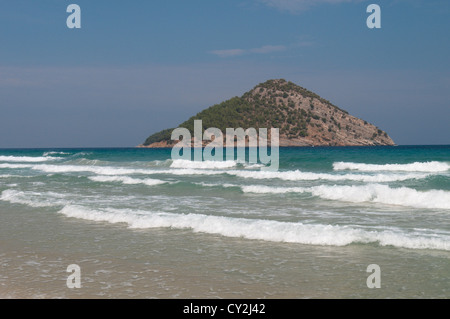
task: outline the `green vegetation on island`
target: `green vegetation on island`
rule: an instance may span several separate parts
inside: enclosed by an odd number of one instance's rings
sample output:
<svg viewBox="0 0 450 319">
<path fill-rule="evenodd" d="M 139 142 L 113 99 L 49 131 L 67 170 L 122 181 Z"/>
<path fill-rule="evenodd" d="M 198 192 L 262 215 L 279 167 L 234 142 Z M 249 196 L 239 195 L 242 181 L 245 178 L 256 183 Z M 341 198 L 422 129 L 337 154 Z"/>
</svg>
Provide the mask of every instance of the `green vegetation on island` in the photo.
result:
<svg viewBox="0 0 450 319">
<path fill-rule="evenodd" d="M 377 145 L 385 144 L 392 145 L 392 141 L 385 132 L 374 126 L 354 117 L 317 94 L 284 79 L 269 80 L 254 87 L 251 91 L 247 92 L 240 97 L 235 97 L 210 107 L 198 113 L 179 125 L 178 127 L 187 128 L 193 136 L 194 120 L 202 120 L 203 129 L 215 127 L 225 132 L 227 128 L 269 128 L 273 127 L 279 129 L 281 139 L 302 141 L 307 145 L 358 145 L 357 140 L 367 139 Z M 142 146 L 149 146 L 155 143 L 165 142 L 170 143 L 172 129 L 166 129 L 152 135 L 146 139 Z"/>
</svg>

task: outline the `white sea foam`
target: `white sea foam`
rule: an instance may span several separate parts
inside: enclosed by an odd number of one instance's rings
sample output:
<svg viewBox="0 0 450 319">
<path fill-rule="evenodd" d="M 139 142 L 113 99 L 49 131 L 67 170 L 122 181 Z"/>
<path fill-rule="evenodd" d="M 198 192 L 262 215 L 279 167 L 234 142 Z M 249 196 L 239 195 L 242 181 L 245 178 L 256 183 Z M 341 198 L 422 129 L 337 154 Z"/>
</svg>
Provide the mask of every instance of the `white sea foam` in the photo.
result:
<svg viewBox="0 0 450 319">
<path fill-rule="evenodd" d="M 108 196 L 99 194 L 89 195 L 85 195 L 81 197 L 75 196 L 72 194 L 66 194 L 49 191 L 38 192 L 36 191 L 22 191 L 14 189 L 7 189 L 0 193 L 0 201 L 10 202 L 10 203 L 26 205 L 32 207 L 51 207 L 60 209 L 62 207 L 76 203 L 77 204 L 92 204 L 105 203 L 109 204 L 129 202 L 136 203 L 136 197 L 131 195 L 129 196 Z M 147 204 L 148 200 L 146 200 Z"/>
<path fill-rule="evenodd" d="M 333 163 L 333 170 L 351 170 L 368 171 L 372 172 L 377 171 L 397 171 L 420 172 L 430 172 L 428 173 L 444 172 L 450 169 L 450 163 L 434 161 L 428 162 L 417 162 L 406 164 L 368 164 L 364 163 L 342 162 L 337 162 Z"/>
<path fill-rule="evenodd" d="M 412 179 L 421 179 L 426 178 L 430 174 L 420 173 L 415 173 L 405 174 L 397 173 L 369 175 L 365 174 L 331 174 L 323 173 L 303 172 L 298 170 L 292 171 L 280 171 L 276 172 L 266 171 L 230 170 L 213 170 L 203 169 L 181 168 L 180 169 L 145 171 L 135 171 L 144 174 L 161 174 L 184 175 L 216 175 L 225 174 L 233 176 L 263 180 L 268 179 L 278 179 L 288 181 L 305 181 L 320 180 L 343 181 L 349 180 L 353 181 L 370 182 L 380 183 L 381 182 L 387 182 L 402 181 Z"/>
<path fill-rule="evenodd" d="M 160 169 L 146 169 L 124 168 L 108 166 L 78 165 L 64 165 L 42 164 L 22 164 L 0 163 L 0 168 L 8 168 L 12 169 L 23 168 L 31 168 L 31 169 L 48 173 L 68 173 L 85 172 L 94 173 L 100 175 L 122 175 L 145 174 L 149 175 L 160 174 L 185 175 L 215 175 L 224 173 L 225 171 L 194 169 L 187 168 L 183 169 L 168 169 L 164 170 Z"/>
<path fill-rule="evenodd" d="M 171 168 L 202 169 L 221 169 L 234 167 L 238 164 L 237 163 L 236 161 L 194 161 L 179 159 L 175 159 L 177 160 L 173 160 L 172 164 L 170 166 Z"/>
<path fill-rule="evenodd" d="M 411 179 L 417 179 L 426 178 L 429 174 L 379 174 L 375 175 L 355 174 L 331 174 L 323 173 L 303 172 L 298 170 L 292 171 L 281 171 L 277 172 L 265 171 L 249 171 L 231 170 L 224 173 L 244 178 L 261 179 L 279 179 L 288 181 L 317 180 L 343 181 L 348 180 L 366 182 L 386 182 L 401 181 Z"/>
<path fill-rule="evenodd" d="M 383 246 L 389 245 L 413 249 L 427 249 L 450 250 L 450 236 L 442 234 L 438 237 L 429 234 L 416 232 L 406 233 L 398 229 L 380 230 L 365 229 L 346 226 L 314 224 L 306 224 L 291 222 L 283 222 L 270 220 L 235 218 L 220 216 L 211 216 L 199 214 L 180 214 L 157 212 L 122 210 L 115 209 L 95 210 L 79 206 L 68 205 L 58 212 L 69 217 L 101 222 L 116 223 L 126 223 L 128 227 L 137 229 L 160 228 L 190 229 L 196 232 L 220 235 L 224 236 L 278 242 L 283 242 L 316 245 L 344 246 L 353 243 L 377 243 Z"/>
<path fill-rule="evenodd" d="M 44 162 L 53 160 L 62 159 L 59 157 L 45 157 L 41 156 L 37 157 L 23 156 L 0 156 L 0 161 L 5 162 L 25 162 L 23 163 L 30 162 Z"/>
<path fill-rule="evenodd" d="M 353 202 L 372 202 L 393 205 L 397 205 L 421 208 L 440 209 L 450 209 L 450 191 L 438 190 L 418 191 L 407 187 L 393 188 L 386 185 L 371 184 L 363 186 L 324 186 L 324 185 L 313 187 L 312 191 L 313 195 L 319 196 L 323 198 L 334 200 L 341 200 Z"/>
<path fill-rule="evenodd" d="M 99 175 L 125 175 L 142 174 L 146 175 L 163 174 L 177 175 L 181 176 L 186 175 L 213 175 L 226 174 L 242 178 L 247 178 L 263 180 L 268 179 L 278 179 L 288 181 L 306 181 L 319 180 L 342 181 L 348 180 L 355 181 L 376 183 L 385 182 L 401 181 L 411 179 L 419 179 L 426 178 L 430 174 L 422 173 L 394 173 L 369 175 L 367 174 L 331 174 L 325 173 L 303 172 L 298 170 L 273 172 L 269 171 L 229 170 L 190 168 L 152 169 L 120 168 L 121 167 L 88 165 L 65 165 L 43 164 L 17 164 L 6 163 L 0 164 L 0 168 L 30 168 L 48 173 L 90 172 Z"/>
<path fill-rule="evenodd" d="M 202 186 L 207 187 L 221 187 L 225 188 L 236 187 L 241 187 L 238 185 L 226 183 L 222 184 L 207 183 L 203 182 L 199 182 L 197 183 L 193 183 L 193 184 Z"/>
<path fill-rule="evenodd" d="M 279 172 L 263 171 L 233 170 L 216 170 L 184 168 L 165 170 L 143 171 L 140 173 L 155 174 L 190 175 L 214 175 L 225 174 L 238 177 L 263 180 L 268 179 L 278 179 L 288 181 L 305 181 L 320 180 L 341 181 L 352 180 L 350 181 L 373 182 L 375 183 L 401 181 L 412 179 L 421 179 L 426 178 L 430 174 L 420 173 L 401 174 L 397 173 L 369 175 L 365 174 L 330 174 L 324 173 L 302 172 L 298 170 L 292 171 L 277 171 Z"/>
<path fill-rule="evenodd" d="M 344 201 L 356 203 L 371 202 L 392 205 L 396 205 L 419 208 L 440 209 L 450 209 L 450 192 L 441 190 L 418 191 L 414 189 L 404 187 L 396 188 L 392 188 L 386 185 L 373 184 L 358 186 L 333 186 L 323 185 L 311 187 L 273 187 L 261 185 L 240 186 L 244 193 L 274 194 L 291 193 L 310 193 L 321 198 L 331 200 Z"/>
<path fill-rule="evenodd" d="M 148 175 L 161 174 L 184 175 L 210 175 L 220 174 L 221 172 L 213 170 L 182 169 L 169 169 L 165 170 L 157 169 L 146 169 L 124 168 L 108 166 L 77 165 L 56 165 L 42 164 L 40 165 L 28 166 L 35 170 L 37 170 L 49 173 L 64 173 L 83 172 L 87 172 L 94 173 L 98 175 L 126 175 L 141 174 Z"/>
<path fill-rule="evenodd" d="M 93 160 L 84 158 L 80 158 L 72 162 L 77 165 L 92 166 L 98 166 L 103 165 L 105 166 L 111 162 L 99 160 Z"/>
<path fill-rule="evenodd" d="M 19 175 L 3 174 L 5 175 L 0 175 L 0 178 L 30 178 L 33 176 L 25 176 Z"/>
<path fill-rule="evenodd" d="M 296 193 L 300 193 L 311 192 L 311 188 L 297 187 L 276 187 L 261 185 L 247 185 L 245 186 L 240 186 L 243 192 L 246 193 L 267 194 L 275 194 Z"/>
<path fill-rule="evenodd" d="M 124 175 L 133 174 L 141 172 L 147 172 L 143 170 L 134 169 L 130 168 L 120 168 L 105 166 L 71 165 L 53 165 L 43 164 L 41 165 L 36 165 L 32 166 L 32 169 L 41 171 L 49 173 L 59 173 L 82 172 L 89 172 L 101 175 Z"/>
<path fill-rule="evenodd" d="M 27 205 L 33 207 L 51 207 L 65 205 L 68 203 L 65 200 L 56 194 L 51 194 L 47 193 L 45 197 L 44 194 L 31 192 L 25 192 L 14 190 L 9 189 L 3 191 L 0 196 L 0 200 L 10 202 L 10 203 L 21 204 Z"/>
<path fill-rule="evenodd" d="M 126 176 L 92 176 L 88 178 L 92 180 L 92 181 L 101 182 L 120 182 L 124 184 L 142 184 L 150 186 L 158 185 L 166 183 L 167 182 L 157 179 L 152 179 L 148 178 L 144 179 L 139 179 L 133 178 Z"/>
<path fill-rule="evenodd" d="M 184 169 L 177 169 L 163 170 L 153 171 L 152 174 L 160 174 L 181 175 L 179 176 L 188 175 L 218 175 L 226 173 L 226 171 L 224 170 L 215 170 L 195 169 L 191 169 L 188 168 Z"/>
<path fill-rule="evenodd" d="M 5 163 L 1 163 L 0 166 L 0 168 L 14 169 L 21 168 L 31 168 L 35 165 L 29 164 L 15 164 Z"/>
<path fill-rule="evenodd" d="M 45 152 L 44 151 L 43 156 L 58 155 L 68 155 L 71 153 L 64 152 L 52 151 L 48 151 L 50 152 Z"/>
<path fill-rule="evenodd" d="M 148 162 L 142 163 L 144 162 L 136 162 L 140 165 L 145 164 L 145 166 L 152 167 L 168 167 L 172 164 L 172 160 L 171 159 L 168 159 L 164 160 L 155 160 Z"/>
<path fill-rule="evenodd" d="M 245 165 L 244 163 L 244 168 L 247 169 L 253 169 L 265 167 L 265 165 L 263 164 L 253 163 L 255 164 L 246 163 Z"/>
</svg>

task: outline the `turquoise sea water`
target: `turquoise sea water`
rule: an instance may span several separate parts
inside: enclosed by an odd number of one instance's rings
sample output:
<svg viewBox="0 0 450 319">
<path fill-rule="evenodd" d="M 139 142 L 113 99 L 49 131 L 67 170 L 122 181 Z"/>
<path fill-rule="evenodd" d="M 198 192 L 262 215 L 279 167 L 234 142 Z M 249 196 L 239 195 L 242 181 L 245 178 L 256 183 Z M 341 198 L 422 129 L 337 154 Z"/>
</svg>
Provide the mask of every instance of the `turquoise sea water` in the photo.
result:
<svg viewBox="0 0 450 319">
<path fill-rule="evenodd" d="M 396 146 L 398 147 L 280 148 L 280 169 L 274 172 L 261 170 L 262 165 L 237 162 L 194 162 L 170 159 L 170 149 L 54 149 L 0 150 L 0 297 L 61 298 L 91 297 L 122 298 L 383 298 L 449 298 L 450 292 L 450 146 Z M 71 264 L 80 265 L 82 289 L 68 289 L 66 267 Z M 381 288 L 368 289 L 366 282 L 369 264 L 378 264 L 381 270 Z"/>
</svg>

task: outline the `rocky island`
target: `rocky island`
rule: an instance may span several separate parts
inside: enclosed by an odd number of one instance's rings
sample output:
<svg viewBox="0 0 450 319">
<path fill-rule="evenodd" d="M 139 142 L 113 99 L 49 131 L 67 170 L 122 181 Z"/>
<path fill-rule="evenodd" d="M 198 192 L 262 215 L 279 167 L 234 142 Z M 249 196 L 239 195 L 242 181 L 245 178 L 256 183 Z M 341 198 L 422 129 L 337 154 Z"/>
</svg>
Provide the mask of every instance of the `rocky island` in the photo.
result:
<svg viewBox="0 0 450 319">
<path fill-rule="evenodd" d="M 352 115 L 316 94 L 300 86 L 282 79 L 267 81 L 256 86 L 251 90 L 240 97 L 234 97 L 219 104 L 214 105 L 202 111 L 179 125 L 193 132 L 194 120 L 202 120 L 203 128 L 215 127 L 225 132 L 226 128 L 272 128 L 279 128 L 279 146 L 362 146 L 395 145 L 394 141 L 389 137 L 387 133 L 376 126 Z M 158 132 L 148 137 L 139 147 L 160 148 L 173 146 L 178 141 L 171 141 L 171 135 L 173 128 Z"/>
</svg>

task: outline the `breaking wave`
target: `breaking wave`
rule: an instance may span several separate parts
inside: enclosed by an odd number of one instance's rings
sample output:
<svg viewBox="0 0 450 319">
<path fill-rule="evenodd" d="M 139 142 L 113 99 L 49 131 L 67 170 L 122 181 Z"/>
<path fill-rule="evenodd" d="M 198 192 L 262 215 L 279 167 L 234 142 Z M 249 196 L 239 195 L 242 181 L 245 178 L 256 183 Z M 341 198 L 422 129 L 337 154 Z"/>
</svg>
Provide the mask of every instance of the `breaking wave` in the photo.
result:
<svg viewBox="0 0 450 319">
<path fill-rule="evenodd" d="M 292 171 L 281 171 L 277 172 L 263 171 L 245 171 L 234 170 L 225 172 L 230 175 L 233 175 L 244 178 L 261 179 L 275 179 L 275 178 L 288 181 L 317 180 L 343 181 L 348 180 L 366 182 L 385 182 L 402 181 L 410 179 L 419 179 L 426 178 L 429 174 L 379 174 L 375 175 L 353 174 L 348 174 L 340 175 L 323 173 L 303 172 L 298 170 Z"/>
<path fill-rule="evenodd" d="M 0 164 L 0 168 L 28 168 L 49 173 L 61 173 L 88 172 L 100 175 L 127 175 L 140 174 L 153 175 L 157 174 L 184 175 L 216 175 L 225 174 L 242 178 L 247 178 L 263 180 L 266 179 L 278 179 L 288 181 L 307 181 L 318 180 L 341 181 L 349 180 L 354 181 L 378 183 L 387 182 L 402 181 L 412 179 L 422 179 L 428 177 L 430 174 L 422 173 L 416 173 L 402 174 L 397 173 L 368 175 L 366 174 L 331 174 L 325 173 L 303 172 L 298 170 L 292 171 L 280 171 L 276 172 L 253 170 L 237 170 L 211 169 L 214 167 L 219 167 L 218 163 L 223 163 L 232 168 L 232 163 L 225 162 L 200 162 L 190 165 L 198 168 L 191 168 L 186 165 L 180 163 L 176 164 L 181 168 L 161 169 L 148 169 L 124 168 L 108 166 L 86 165 L 75 165 L 27 164 L 20 164 L 6 163 Z M 209 170 L 204 168 L 209 166 Z M 199 165 L 205 163 L 204 166 Z"/>
<path fill-rule="evenodd" d="M 238 163 L 235 161 L 194 161 L 179 159 L 175 159 L 177 160 L 173 160 L 172 164 L 169 166 L 172 168 L 176 168 L 197 169 L 221 169 L 235 167 Z"/>
<path fill-rule="evenodd" d="M 51 157 L 41 156 L 37 157 L 27 156 L 0 156 L 0 161 L 3 162 L 44 162 L 53 160 L 62 159 L 59 157 Z"/>
<path fill-rule="evenodd" d="M 0 200 L 10 202 L 10 203 L 21 204 L 27 205 L 33 207 L 53 207 L 57 206 L 66 205 L 67 201 L 60 195 L 56 193 L 46 193 L 46 194 L 35 192 L 25 192 L 9 189 L 3 191 L 0 196 Z"/>
<path fill-rule="evenodd" d="M 44 151 L 43 156 L 58 155 L 70 155 L 71 153 L 56 151 L 48 151 L 50 152 L 45 152 Z"/>
<path fill-rule="evenodd" d="M 139 179 L 133 178 L 126 176 L 92 176 L 88 178 L 93 181 L 100 182 L 120 182 L 124 184 L 142 184 L 150 186 L 158 185 L 163 184 L 168 182 L 156 179 L 149 179 L 151 178 L 143 179 Z"/>
<path fill-rule="evenodd" d="M 428 162 L 417 162 L 406 164 L 367 164 L 363 163 L 343 162 L 337 162 L 333 163 L 333 170 L 349 170 L 368 171 L 372 172 L 377 171 L 396 171 L 419 172 L 430 172 L 428 173 L 445 172 L 450 169 L 450 163 L 433 161 Z"/>
<path fill-rule="evenodd" d="M 257 240 L 315 245 L 338 246 L 344 246 L 354 243 L 376 243 L 382 246 L 393 246 L 414 249 L 427 249 L 450 250 L 450 236 L 443 235 L 439 239 L 429 234 L 415 232 L 407 233 L 400 230 L 371 230 L 347 226 L 312 224 L 255 219 L 236 218 L 220 216 L 212 216 L 200 214 L 179 214 L 160 212 L 138 211 L 114 209 L 95 210 L 75 205 L 67 205 L 58 212 L 68 217 L 100 222 L 117 223 L 126 223 L 130 228 L 139 229 L 161 228 L 190 229 L 194 232 Z"/>
<path fill-rule="evenodd" d="M 325 199 L 351 202 L 356 203 L 371 202 L 392 205 L 396 205 L 419 208 L 438 209 L 450 209 L 450 192 L 441 190 L 418 191 L 414 189 L 404 187 L 396 188 L 392 188 L 386 185 L 374 184 L 359 186 L 331 186 L 323 185 L 311 187 L 275 187 L 260 185 L 241 186 L 242 192 L 247 193 L 272 194 L 297 193 L 309 193 L 315 196 Z"/>
</svg>

